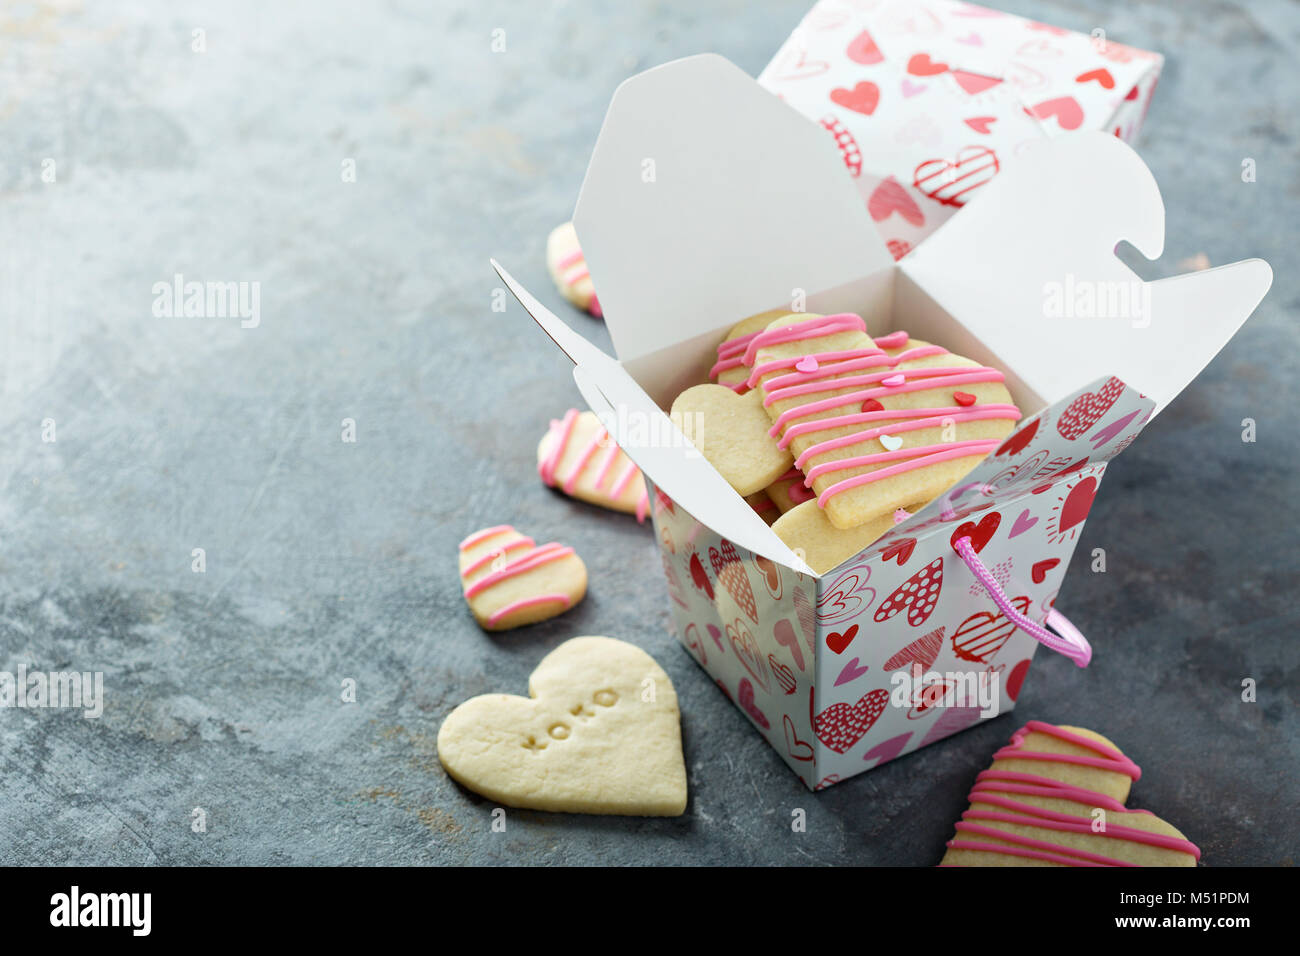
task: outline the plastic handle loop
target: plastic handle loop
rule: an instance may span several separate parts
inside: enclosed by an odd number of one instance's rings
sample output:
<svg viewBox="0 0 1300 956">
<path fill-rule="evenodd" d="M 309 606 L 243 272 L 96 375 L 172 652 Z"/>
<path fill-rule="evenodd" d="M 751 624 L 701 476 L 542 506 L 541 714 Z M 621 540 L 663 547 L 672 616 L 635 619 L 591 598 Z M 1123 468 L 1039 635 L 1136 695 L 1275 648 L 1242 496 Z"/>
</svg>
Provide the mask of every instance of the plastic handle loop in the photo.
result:
<svg viewBox="0 0 1300 956">
<path fill-rule="evenodd" d="M 1007 619 L 1045 646 L 1069 658 L 1080 667 L 1086 667 L 1091 660 L 1092 649 L 1088 641 L 1064 616 L 1054 610 L 1047 615 L 1046 623 L 1052 626 L 1053 631 L 1031 620 L 1013 607 L 1005 592 L 977 556 L 969 537 L 962 537 L 953 543 L 953 547 L 988 593 Z"/>
</svg>

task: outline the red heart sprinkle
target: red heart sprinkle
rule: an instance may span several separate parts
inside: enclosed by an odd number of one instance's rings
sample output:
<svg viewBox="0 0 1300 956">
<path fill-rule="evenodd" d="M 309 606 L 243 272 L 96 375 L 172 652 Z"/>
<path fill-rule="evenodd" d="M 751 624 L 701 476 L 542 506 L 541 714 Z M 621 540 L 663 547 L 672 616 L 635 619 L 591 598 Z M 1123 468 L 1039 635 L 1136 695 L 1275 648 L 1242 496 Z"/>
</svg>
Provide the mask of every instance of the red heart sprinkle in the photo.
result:
<svg viewBox="0 0 1300 956">
<path fill-rule="evenodd" d="M 960 391 L 954 391 L 953 396 L 958 405 L 963 406 L 970 406 L 976 403 L 976 396 L 972 394 Z"/>
<path fill-rule="evenodd" d="M 874 399 L 869 398 L 863 401 L 861 408 L 862 412 L 867 413 L 865 412 L 883 411 L 884 407 L 881 403 Z"/>
</svg>

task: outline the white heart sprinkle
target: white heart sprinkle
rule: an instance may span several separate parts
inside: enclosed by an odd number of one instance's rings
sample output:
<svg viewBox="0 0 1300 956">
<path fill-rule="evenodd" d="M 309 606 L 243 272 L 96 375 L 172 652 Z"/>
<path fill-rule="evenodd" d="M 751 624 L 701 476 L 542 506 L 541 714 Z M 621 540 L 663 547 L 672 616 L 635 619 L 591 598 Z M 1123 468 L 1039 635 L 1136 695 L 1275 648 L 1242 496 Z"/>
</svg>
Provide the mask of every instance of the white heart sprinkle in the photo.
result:
<svg viewBox="0 0 1300 956">
<path fill-rule="evenodd" d="M 880 434 L 878 438 L 880 442 L 887 450 L 892 451 L 896 450 L 901 447 L 903 441 L 901 437 L 897 437 L 884 434 Z"/>
</svg>

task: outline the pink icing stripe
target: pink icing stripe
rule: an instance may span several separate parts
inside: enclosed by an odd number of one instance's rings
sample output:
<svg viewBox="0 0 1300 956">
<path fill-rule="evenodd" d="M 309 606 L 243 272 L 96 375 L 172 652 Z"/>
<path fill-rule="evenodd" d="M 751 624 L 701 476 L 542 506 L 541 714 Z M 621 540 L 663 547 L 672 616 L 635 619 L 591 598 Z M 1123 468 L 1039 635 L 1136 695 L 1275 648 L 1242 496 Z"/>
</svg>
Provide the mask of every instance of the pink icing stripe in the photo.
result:
<svg viewBox="0 0 1300 956">
<path fill-rule="evenodd" d="M 990 796 L 985 791 L 976 799 L 972 793 L 971 801 L 1015 811 L 1011 813 L 969 810 L 963 814 L 963 819 L 982 819 L 1067 832 L 1086 834 L 1093 834 L 1091 821 L 1010 799 Z M 1199 849 L 1184 839 L 1107 822 L 1105 830 L 1095 834 L 1105 838 L 1123 840 L 1186 853 L 1199 858 Z"/>
<path fill-rule="evenodd" d="M 594 291 L 587 307 L 588 311 L 594 316 L 598 318 L 603 318 L 603 310 Z"/>
<path fill-rule="evenodd" d="M 564 276 L 567 285 L 571 286 L 575 285 L 581 280 L 590 276 L 589 271 L 585 267 Z"/>
<path fill-rule="evenodd" d="M 1135 781 L 1141 778 L 1141 770 L 1133 761 L 1119 751 L 1086 737 L 1042 721 L 1030 721 L 1013 735 L 1010 745 L 1002 748 L 994 754 L 994 759 L 1023 759 L 1057 761 L 1091 767 L 1127 775 Z M 1027 735 L 1034 732 L 1042 733 L 1097 753 L 1099 757 L 1088 757 L 1021 750 Z"/>
<path fill-rule="evenodd" d="M 877 347 L 883 349 L 892 349 L 901 347 L 906 344 L 910 337 L 906 331 L 900 330 L 883 336 L 875 337 L 874 341 Z"/>
<path fill-rule="evenodd" d="M 764 407 L 802 395 L 830 391 L 859 386 L 881 384 L 898 373 L 909 379 L 921 380 L 901 385 L 887 385 L 873 394 L 900 394 L 913 391 L 943 388 L 951 379 L 955 385 L 957 378 L 964 382 L 998 382 L 1003 380 L 1002 373 L 989 369 L 973 369 L 967 366 L 910 369 L 903 373 L 887 371 L 805 384 L 788 386 L 774 390 L 769 387 L 771 383 L 765 384 Z"/>
<path fill-rule="evenodd" d="M 584 260 L 583 252 L 579 249 L 577 249 L 572 252 L 559 259 L 556 264 L 557 270 L 562 271 Z"/>
<path fill-rule="evenodd" d="M 496 557 L 523 547 L 531 548 L 535 546 L 534 539 L 524 536 L 499 548 L 493 548 L 460 571 L 462 577 L 466 577 L 478 570 L 485 565 L 491 563 Z"/>
<path fill-rule="evenodd" d="M 829 463 L 829 469 L 834 470 L 910 455 L 922 456 L 901 464 L 878 469 L 869 473 L 845 479 L 830 486 L 818 496 L 818 505 L 824 509 L 826 501 L 836 494 L 851 488 L 867 484 L 921 467 L 959 458 L 986 454 L 998 446 L 1001 440 L 993 439 L 934 445 L 883 453 L 879 455 L 865 456 L 861 459 L 847 459 Z M 811 481 L 817 468 L 808 473 Z M 946 449 L 933 453 L 932 449 Z"/>
<path fill-rule="evenodd" d="M 746 349 L 743 361 L 745 365 L 752 366 L 758 349 L 803 339 L 823 337 L 846 331 L 858 330 L 866 333 L 865 324 L 861 317 L 852 313 L 839 313 L 792 325 L 763 331 L 750 341 Z"/>
<path fill-rule="evenodd" d="M 649 495 L 643 482 L 641 493 L 636 506 L 636 516 L 639 523 L 643 523 L 648 513 L 649 503 Z"/>
<path fill-rule="evenodd" d="M 1050 842 L 1015 836 L 999 829 L 973 824 L 959 822 L 956 826 L 957 831 L 966 831 L 997 839 L 1005 839 L 1018 846 L 1010 847 L 998 844 L 968 841 L 957 839 L 948 842 L 948 846 L 955 849 L 974 849 L 1014 856 L 1044 860 L 1068 866 L 1112 866 L 1133 867 L 1139 864 L 1116 860 L 1083 851 L 1074 851 Z"/>
<path fill-rule="evenodd" d="M 837 353 L 813 353 L 820 365 L 825 355 L 832 364 L 822 366 L 813 373 L 802 372 L 778 376 L 764 383 L 764 388 L 769 392 L 793 385 L 822 380 L 849 372 L 884 366 L 895 368 L 899 363 L 948 353 L 946 349 L 933 345 L 915 347 L 895 356 L 888 356 L 881 349 L 853 350 Z M 802 357 L 794 357 L 788 360 L 777 360 L 757 366 L 750 378 L 751 385 L 764 375 L 781 368 L 795 367 Z M 844 361 L 836 361 L 829 357 L 838 356 L 846 357 Z M 827 387 L 839 387 L 836 383 Z"/>
<path fill-rule="evenodd" d="M 506 605 L 489 616 L 488 621 L 489 625 L 495 624 L 508 615 L 524 608 L 544 603 L 550 603 L 558 601 L 562 602 L 567 609 L 572 600 L 566 595 L 557 593 L 536 596 L 519 600 Z"/>
<path fill-rule="evenodd" d="M 776 479 L 777 482 L 791 480 L 797 480 L 802 481 L 804 477 L 799 468 L 791 468 Z"/>
<path fill-rule="evenodd" d="M 603 426 L 594 434 L 592 438 L 584 448 L 563 482 L 562 487 L 565 493 L 571 495 L 576 487 L 577 481 L 581 473 L 585 468 L 588 462 L 599 446 L 605 434 Z"/>
<path fill-rule="evenodd" d="M 1150 811 L 1128 809 L 1125 805 L 1114 799 L 1098 792 L 1066 784 L 1052 778 L 1012 771 L 995 771 L 990 769 L 981 772 L 976 779 L 976 784 L 971 793 L 982 792 L 986 786 L 998 792 L 1014 792 L 1066 800 L 1104 808 L 1110 811 L 1145 813 Z"/>
<path fill-rule="evenodd" d="M 630 459 L 625 469 L 611 493 L 614 498 L 620 497 L 634 478 L 639 474 L 639 469 Z"/>
<path fill-rule="evenodd" d="M 885 410 L 830 417 L 791 426 L 785 430 L 778 444 L 779 448 L 786 448 L 793 439 L 802 435 L 826 429 L 879 421 L 897 421 L 902 419 L 938 416 L 941 420 L 946 417 L 951 417 L 953 406 L 939 408 L 907 409 Z M 1014 413 L 1014 417 L 1019 418 L 1019 411 L 1016 406 L 1007 404 L 990 404 L 979 406 L 980 410 L 997 410 L 1004 413 Z M 986 417 L 1004 417 L 1000 414 Z"/>
<path fill-rule="evenodd" d="M 859 404 L 866 399 L 886 395 L 898 395 L 918 391 L 932 390 L 964 384 L 971 384 L 1002 380 L 1002 374 L 993 370 L 986 372 L 974 370 L 968 374 L 954 375 L 941 379 L 920 381 L 896 387 L 881 387 L 862 390 L 796 406 L 780 414 L 769 433 L 775 437 L 788 422 L 834 408 Z M 886 375 L 872 376 L 879 379 Z M 952 406 L 959 410 L 961 406 Z"/>
<path fill-rule="evenodd" d="M 716 381 L 720 372 L 743 365 L 743 357 L 750 342 L 761 333 L 755 332 L 722 342 L 717 348 L 718 360 L 708 373 L 709 380 Z"/>
<path fill-rule="evenodd" d="M 463 595 L 468 599 L 507 579 L 569 556 L 575 553 L 573 548 L 551 542 L 537 548 L 525 555 L 507 564 L 500 570 L 485 576 L 467 587 Z"/>
<path fill-rule="evenodd" d="M 603 457 L 601 466 L 596 478 L 594 485 L 597 488 L 602 487 L 607 479 L 608 473 L 617 457 L 620 450 L 619 446 L 611 440 L 608 444 L 605 456 Z"/>
<path fill-rule="evenodd" d="M 493 537 L 505 532 L 512 532 L 515 530 L 512 526 L 505 524 L 491 527 L 474 533 L 462 540 L 459 545 L 459 550 L 466 550 L 486 539 Z"/>
<path fill-rule="evenodd" d="M 809 457 L 876 438 L 883 434 L 892 437 L 905 432 L 941 427 L 948 421 L 959 422 L 994 419 L 1017 419 L 1021 416 L 1017 407 L 1010 405 L 987 405 L 956 413 L 946 409 L 929 409 L 930 415 L 905 423 L 897 421 L 901 414 L 888 411 L 864 413 L 854 417 L 874 416 L 893 420 L 889 424 L 816 443 L 804 451 L 795 462 L 797 468 L 803 468 Z M 906 414 L 911 415 L 910 409 Z"/>
<path fill-rule="evenodd" d="M 557 436 L 553 442 L 550 450 L 538 467 L 539 474 L 545 484 L 554 488 L 556 482 L 555 473 L 574 429 L 579 413 L 576 409 L 571 409 L 566 412 L 563 420 L 558 422 L 552 422 L 551 433 Z"/>
</svg>

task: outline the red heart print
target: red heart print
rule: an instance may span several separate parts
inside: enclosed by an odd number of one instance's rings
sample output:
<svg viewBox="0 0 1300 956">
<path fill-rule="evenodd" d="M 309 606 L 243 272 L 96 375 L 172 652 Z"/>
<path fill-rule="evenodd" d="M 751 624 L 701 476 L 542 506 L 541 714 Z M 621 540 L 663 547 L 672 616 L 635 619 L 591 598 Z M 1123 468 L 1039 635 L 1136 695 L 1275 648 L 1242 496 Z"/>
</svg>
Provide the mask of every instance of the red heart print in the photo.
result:
<svg viewBox="0 0 1300 956">
<path fill-rule="evenodd" d="M 779 567 L 776 563 L 760 555 L 755 555 L 753 561 L 760 573 L 760 577 L 768 591 L 775 599 L 779 600 L 783 591 Z"/>
<path fill-rule="evenodd" d="M 882 62 L 884 58 L 882 53 L 869 32 L 864 30 L 852 40 L 846 51 L 847 57 L 854 62 L 864 65 L 872 65 Z"/>
<path fill-rule="evenodd" d="M 718 549 L 709 547 L 710 562 L 720 583 L 752 621 L 759 622 L 755 599 L 745 570 L 739 555 L 730 541 L 722 539 Z"/>
<path fill-rule="evenodd" d="M 926 53 L 917 53 L 910 58 L 907 65 L 907 72 L 916 76 L 932 76 L 944 73 L 949 70 L 948 64 L 934 61 Z"/>
<path fill-rule="evenodd" d="M 880 222 L 889 218 L 892 214 L 897 213 L 912 226 L 921 227 L 926 219 L 915 201 L 907 192 L 900 182 L 892 176 L 887 176 L 873 191 L 868 202 L 868 210 L 874 222 Z"/>
<path fill-rule="evenodd" d="M 1084 393 L 1073 400 L 1057 422 L 1057 430 L 1065 439 L 1074 440 L 1080 437 L 1103 417 L 1123 393 L 1125 384 L 1119 379 L 1112 376 L 1097 393 Z"/>
<path fill-rule="evenodd" d="M 944 205 L 961 206 L 968 202 L 970 192 L 991 180 L 999 172 L 1000 165 L 996 153 L 990 148 L 978 146 L 966 146 L 951 160 L 940 158 L 928 159 L 919 164 L 914 171 L 914 186 L 932 199 Z"/>
<path fill-rule="evenodd" d="M 1011 671 L 1006 680 L 1005 689 L 1011 700 L 1015 701 L 1018 697 L 1031 662 L 1028 658 L 1019 662 Z"/>
<path fill-rule="evenodd" d="M 757 706 L 755 702 L 754 688 L 747 678 L 742 678 L 739 683 L 737 696 L 739 707 L 765 730 L 770 729 L 770 724 L 767 718 Z"/>
<path fill-rule="evenodd" d="M 773 632 L 774 638 L 779 645 L 787 647 L 796 665 L 800 671 L 805 670 L 803 654 L 797 637 L 789 620 L 783 619 L 775 623 Z"/>
<path fill-rule="evenodd" d="M 910 558 L 917 542 L 916 538 L 908 537 L 892 544 L 882 552 L 882 561 L 895 560 L 901 568 Z"/>
<path fill-rule="evenodd" d="M 766 692 L 769 688 L 769 675 L 757 643 L 740 618 L 733 623 L 726 626 L 726 632 L 734 651 L 744 667 Z"/>
<path fill-rule="evenodd" d="M 1040 120 L 1055 118 L 1061 129 L 1068 131 L 1077 129 L 1082 125 L 1084 117 L 1082 108 L 1074 98 L 1066 96 L 1044 101 L 1027 110 L 1029 114 Z"/>
<path fill-rule="evenodd" d="M 801 761 L 812 761 L 814 756 L 813 748 L 810 744 L 799 739 L 793 721 L 786 714 L 783 718 L 783 726 L 787 748 L 787 752 L 793 759 Z"/>
<path fill-rule="evenodd" d="M 955 69 L 951 71 L 951 76 L 966 93 L 973 96 L 1001 83 L 1002 79 Z"/>
<path fill-rule="evenodd" d="M 836 104 L 845 108 L 868 116 L 872 115 L 878 106 L 880 94 L 879 88 L 876 84 L 869 81 L 861 81 L 851 89 L 837 87 L 830 92 L 830 99 Z"/>
<path fill-rule="evenodd" d="M 997 116 L 978 116 L 964 119 L 965 124 L 977 132 L 983 134 L 987 135 L 991 132 L 990 127 L 992 123 L 996 122 Z"/>
<path fill-rule="evenodd" d="M 1136 84 L 1125 97 L 1125 101 L 1132 101 L 1138 99 L 1139 95 L 1139 88 Z"/>
<path fill-rule="evenodd" d="M 919 666 L 922 672 L 929 670 L 939 655 L 945 631 L 945 627 L 940 627 L 909 644 L 888 659 L 883 666 L 884 671 L 894 671 L 910 665 Z"/>
<path fill-rule="evenodd" d="M 1093 503 L 1098 485 L 1096 478 L 1090 476 L 1077 484 L 1070 490 L 1062 507 L 1058 533 L 1062 533 L 1085 520 Z"/>
<path fill-rule="evenodd" d="M 888 702 L 889 692 L 883 689 L 876 689 L 863 696 L 857 703 L 851 706 L 842 702 L 833 704 L 813 719 L 814 734 L 829 748 L 837 753 L 844 754 L 865 735 L 883 712 Z"/>
<path fill-rule="evenodd" d="M 816 635 L 817 613 L 812 603 L 803 590 L 796 586 L 792 595 L 797 617 L 808 649 L 810 653 L 814 652 L 816 647 Z"/>
<path fill-rule="evenodd" d="M 895 260 L 898 261 L 910 252 L 912 247 L 910 243 L 904 240 L 895 238 L 887 241 L 887 248 Z M 873 409 L 867 409 L 867 403 L 875 400 L 868 399 L 863 402 L 863 410 L 880 410 L 879 408 Z"/>
<path fill-rule="evenodd" d="M 1030 443 L 1037 433 L 1041 419 L 1036 418 L 1028 425 L 1004 441 L 995 453 L 995 457 L 999 457 L 1005 454 L 1016 455 L 1023 451 Z"/>
<path fill-rule="evenodd" d="M 838 655 L 844 651 L 851 643 L 858 633 L 859 628 L 856 623 L 848 628 L 843 632 L 832 632 L 827 635 L 826 641 L 828 648 Z"/>
<path fill-rule="evenodd" d="M 949 540 L 955 549 L 955 542 L 963 537 L 970 537 L 971 545 L 975 552 L 979 553 L 990 540 L 999 527 L 1001 520 L 1000 513 L 993 511 L 985 515 L 978 523 L 972 522 L 964 522 L 956 528 Z"/>
<path fill-rule="evenodd" d="M 862 154 L 856 140 L 846 126 L 833 115 L 827 115 L 820 120 L 821 125 L 834 137 L 846 167 L 854 178 L 859 177 L 862 170 Z"/>
<path fill-rule="evenodd" d="M 954 652 L 960 660 L 988 664 L 1017 629 L 1017 625 L 1008 619 L 1000 612 L 981 611 L 968 617 L 954 632 L 951 638 Z M 1027 595 L 1011 599 L 1012 606 L 1022 614 L 1027 613 L 1031 603 Z"/>
<path fill-rule="evenodd" d="M 1060 563 L 1060 558 L 1052 558 L 1040 561 L 1034 564 L 1031 569 L 1031 575 L 1032 579 L 1035 584 L 1040 584 L 1045 580 L 1046 574 Z"/>
<path fill-rule="evenodd" d="M 797 686 L 797 681 L 793 671 L 787 666 L 776 659 L 774 655 L 768 654 L 768 663 L 777 682 L 787 695 L 795 693 Z"/>
<path fill-rule="evenodd" d="M 1098 68 L 1083 73 L 1076 77 L 1076 82 L 1082 84 L 1092 81 L 1096 81 L 1103 88 L 1109 90 L 1114 88 L 1115 82 L 1113 77 L 1107 69 L 1103 68 Z"/>
<path fill-rule="evenodd" d="M 880 604 L 873 618 L 877 622 L 888 620 L 906 608 L 908 612 L 907 619 L 912 627 L 921 626 L 934 610 L 941 590 L 943 557 L 939 557 L 916 573 Z"/>
<path fill-rule="evenodd" d="M 709 578 L 697 553 L 692 553 L 689 563 L 689 571 L 692 582 L 697 589 L 705 593 L 711 602 L 714 598 L 714 592 Z"/>
</svg>

